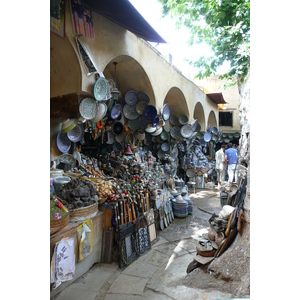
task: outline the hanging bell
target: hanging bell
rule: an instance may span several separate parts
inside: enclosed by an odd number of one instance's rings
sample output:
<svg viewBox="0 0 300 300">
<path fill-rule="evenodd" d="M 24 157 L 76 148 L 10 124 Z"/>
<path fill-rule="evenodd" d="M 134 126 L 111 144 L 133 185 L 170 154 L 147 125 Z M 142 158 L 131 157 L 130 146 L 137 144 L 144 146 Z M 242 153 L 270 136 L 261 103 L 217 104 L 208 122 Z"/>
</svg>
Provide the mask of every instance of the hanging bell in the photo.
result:
<svg viewBox="0 0 300 300">
<path fill-rule="evenodd" d="M 126 154 L 124 155 L 133 155 L 133 153 L 130 147 L 130 144 L 128 144 L 126 148 L 124 153 Z"/>
</svg>

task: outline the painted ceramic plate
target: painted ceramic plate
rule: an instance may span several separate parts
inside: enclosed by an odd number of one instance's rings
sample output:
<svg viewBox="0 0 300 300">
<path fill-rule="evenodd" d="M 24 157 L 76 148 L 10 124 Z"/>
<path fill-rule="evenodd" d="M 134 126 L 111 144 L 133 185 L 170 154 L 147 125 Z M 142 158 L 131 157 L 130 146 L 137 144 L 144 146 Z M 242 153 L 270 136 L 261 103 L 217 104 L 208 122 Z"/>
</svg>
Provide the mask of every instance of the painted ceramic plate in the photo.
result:
<svg viewBox="0 0 300 300">
<path fill-rule="evenodd" d="M 188 169 L 186 172 L 186 176 L 190 178 L 194 178 L 195 177 L 195 173 L 194 169 Z"/>
<path fill-rule="evenodd" d="M 120 115 L 122 111 L 122 105 L 118 103 L 114 105 L 111 110 L 111 118 L 113 119 L 117 119 Z"/>
<path fill-rule="evenodd" d="M 240 133 L 239 132 L 235 132 L 234 135 L 235 138 L 239 138 L 240 137 Z"/>
<path fill-rule="evenodd" d="M 169 120 L 167 120 L 165 121 L 164 130 L 169 133 L 172 127 Z"/>
<path fill-rule="evenodd" d="M 134 131 L 140 128 L 140 120 L 141 119 L 137 118 L 133 120 L 129 120 L 128 123 L 129 130 L 130 128 L 133 132 Z"/>
<path fill-rule="evenodd" d="M 98 102 L 96 106 L 96 114 L 94 118 L 92 119 L 91 120 L 92 123 L 94 123 L 98 122 L 103 119 L 106 114 L 107 110 L 107 105 L 104 103 Z"/>
<path fill-rule="evenodd" d="M 175 115 L 171 115 L 170 117 L 170 121 L 171 125 L 175 126 L 179 126 L 180 125 L 179 120 L 179 118 Z"/>
<path fill-rule="evenodd" d="M 164 128 L 161 128 L 157 130 L 153 133 L 152 134 L 153 136 L 157 136 L 160 135 L 163 129 Z M 154 126 L 154 128 L 155 128 L 155 127 Z"/>
<path fill-rule="evenodd" d="M 90 120 L 94 118 L 96 114 L 96 102 L 94 99 L 90 98 L 86 98 L 82 100 L 79 106 L 79 111 L 82 117 L 86 119 L 86 120 Z"/>
<path fill-rule="evenodd" d="M 67 134 L 60 131 L 57 136 L 56 143 L 59 150 L 60 151 L 63 153 L 67 153 L 70 149 L 71 145 L 71 140 L 69 140 Z"/>
<path fill-rule="evenodd" d="M 216 134 L 218 134 L 218 130 L 217 127 L 212 127 L 211 129 L 211 133 Z"/>
<path fill-rule="evenodd" d="M 170 136 L 168 132 L 164 131 L 163 131 L 160 136 L 163 141 L 164 141 L 168 140 L 169 136 Z"/>
<path fill-rule="evenodd" d="M 82 124 L 78 124 L 78 125 L 74 127 L 71 131 L 67 132 L 67 136 L 69 139 L 71 141 L 75 143 L 80 141 L 84 135 L 84 129 Z"/>
<path fill-rule="evenodd" d="M 186 115 L 182 114 L 179 118 L 179 123 L 182 125 L 186 125 L 188 122 L 188 117 Z"/>
<path fill-rule="evenodd" d="M 139 101 L 136 105 L 136 111 L 137 111 L 139 115 L 144 115 L 144 110 L 146 107 L 147 105 L 148 107 L 148 103 L 144 101 Z"/>
<path fill-rule="evenodd" d="M 174 128 L 173 126 L 170 132 L 171 137 L 175 139 L 178 139 L 180 136 L 180 127 L 175 126 Z"/>
<path fill-rule="evenodd" d="M 130 120 L 132 120 L 136 119 L 139 115 L 136 110 L 136 105 L 132 105 L 126 104 L 125 105 L 123 108 L 123 113 L 126 118 Z"/>
<path fill-rule="evenodd" d="M 155 119 L 157 115 L 157 111 L 155 107 L 151 105 L 147 105 L 144 110 L 144 114 L 149 120 L 154 121 L 154 119 Z"/>
<path fill-rule="evenodd" d="M 139 116 L 140 128 L 144 130 L 147 128 L 149 121 L 144 115 L 143 116 Z"/>
<path fill-rule="evenodd" d="M 192 129 L 193 131 L 197 131 L 196 130 L 198 124 L 198 121 L 197 120 L 193 120 L 191 123 Z"/>
<path fill-rule="evenodd" d="M 169 151 L 170 147 L 169 143 L 166 142 L 161 145 L 161 149 L 164 151 Z"/>
<path fill-rule="evenodd" d="M 204 135 L 204 140 L 205 142 L 209 142 L 211 139 L 211 133 L 210 132 L 206 132 Z"/>
<path fill-rule="evenodd" d="M 140 101 L 144 101 L 144 102 L 148 103 L 150 102 L 150 98 L 148 94 L 144 92 L 139 92 L 138 94 L 138 98 Z"/>
<path fill-rule="evenodd" d="M 138 98 L 138 94 L 135 90 L 131 90 L 126 93 L 124 99 L 125 97 L 125 102 L 130 105 L 136 105 L 139 100 Z"/>
<path fill-rule="evenodd" d="M 166 103 L 163 107 L 162 110 L 162 116 L 165 121 L 166 121 L 170 118 L 171 112 L 171 110 L 169 104 Z"/>
<path fill-rule="evenodd" d="M 95 83 L 94 86 L 94 96 L 96 100 L 101 101 L 106 99 L 109 92 L 110 87 L 109 86 L 109 82 L 103 77 L 99 77 Z"/>
<path fill-rule="evenodd" d="M 189 124 L 184 125 L 182 128 L 181 126 L 180 132 L 182 137 L 187 138 L 191 137 L 192 133 L 193 133 L 192 126 Z"/>
</svg>

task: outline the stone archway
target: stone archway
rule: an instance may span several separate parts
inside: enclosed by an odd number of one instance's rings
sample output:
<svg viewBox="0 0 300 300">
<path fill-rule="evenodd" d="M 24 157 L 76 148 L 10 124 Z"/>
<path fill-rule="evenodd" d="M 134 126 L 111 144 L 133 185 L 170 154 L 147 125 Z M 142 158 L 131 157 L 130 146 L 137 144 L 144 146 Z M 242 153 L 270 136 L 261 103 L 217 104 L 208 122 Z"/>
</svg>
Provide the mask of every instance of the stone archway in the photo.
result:
<svg viewBox="0 0 300 300">
<path fill-rule="evenodd" d="M 148 76 L 143 67 L 133 58 L 127 55 L 121 55 L 112 59 L 106 66 L 103 72 L 104 76 L 108 79 L 109 77 L 115 81 L 115 76 L 116 78 L 116 86 L 120 92 L 120 97 L 124 97 L 126 93 L 130 90 L 134 90 L 138 92 L 144 92 L 148 94 L 150 98 L 149 104 L 156 106 L 156 102 L 153 89 Z M 115 75 L 115 66 L 112 62 L 117 62 L 116 69 L 116 76 Z"/>
<path fill-rule="evenodd" d="M 209 114 L 208 120 L 207 122 L 207 126 L 211 125 L 211 127 L 218 127 L 217 120 L 215 113 L 212 109 Z"/>
<path fill-rule="evenodd" d="M 177 116 L 178 117 L 183 114 L 184 114 L 188 117 L 190 116 L 186 100 L 184 95 L 180 89 L 176 87 L 172 87 L 168 92 L 165 98 L 164 103 L 164 104 L 168 103 L 171 109 L 171 114 L 173 114 Z"/>
<path fill-rule="evenodd" d="M 194 109 L 194 113 L 193 118 L 196 119 L 201 126 L 201 131 L 204 131 L 205 129 L 205 116 L 203 107 L 201 103 L 199 102 L 197 102 Z"/>
</svg>

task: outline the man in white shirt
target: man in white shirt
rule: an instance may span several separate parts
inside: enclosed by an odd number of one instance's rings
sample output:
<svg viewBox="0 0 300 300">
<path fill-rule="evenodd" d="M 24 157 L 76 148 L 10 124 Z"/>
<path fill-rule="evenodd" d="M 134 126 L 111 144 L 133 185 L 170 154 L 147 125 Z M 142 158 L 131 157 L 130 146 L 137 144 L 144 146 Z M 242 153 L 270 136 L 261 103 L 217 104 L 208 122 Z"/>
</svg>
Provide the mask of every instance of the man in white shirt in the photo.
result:
<svg viewBox="0 0 300 300">
<path fill-rule="evenodd" d="M 216 152 L 215 156 L 216 162 L 216 168 L 218 185 L 218 189 L 222 188 L 221 187 L 221 182 L 224 181 L 225 181 L 225 172 L 226 168 L 225 163 L 225 154 L 224 156 L 225 149 L 225 145 L 222 145 L 220 149 Z"/>
</svg>

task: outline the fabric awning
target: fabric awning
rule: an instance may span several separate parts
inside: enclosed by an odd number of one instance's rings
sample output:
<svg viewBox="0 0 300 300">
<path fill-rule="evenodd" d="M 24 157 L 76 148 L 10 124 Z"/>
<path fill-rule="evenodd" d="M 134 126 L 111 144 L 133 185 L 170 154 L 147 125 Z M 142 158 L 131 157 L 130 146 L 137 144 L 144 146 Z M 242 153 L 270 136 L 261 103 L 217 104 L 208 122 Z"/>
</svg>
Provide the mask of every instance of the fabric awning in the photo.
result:
<svg viewBox="0 0 300 300">
<path fill-rule="evenodd" d="M 224 100 L 222 93 L 222 92 L 218 93 L 210 93 L 206 95 L 211 99 L 211 100 L 217 104 L 224 104 L 228 103 Z"/>
<path fill-rule="evenodd" d="M 114 22 L 138 36 L 149 42 L 166 43 L 166 42 L 151 26 L 141 15 L 135 8 L 128 0 L 85 0 L 83 4 L 86 4 L 98 13 L 110 20 Z"/>
</svg>

